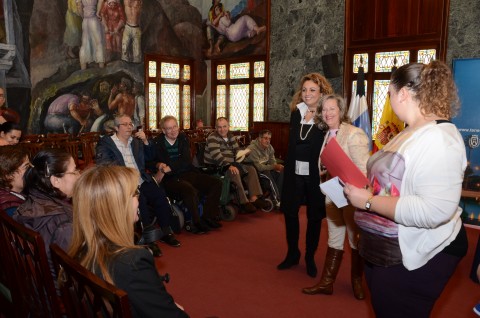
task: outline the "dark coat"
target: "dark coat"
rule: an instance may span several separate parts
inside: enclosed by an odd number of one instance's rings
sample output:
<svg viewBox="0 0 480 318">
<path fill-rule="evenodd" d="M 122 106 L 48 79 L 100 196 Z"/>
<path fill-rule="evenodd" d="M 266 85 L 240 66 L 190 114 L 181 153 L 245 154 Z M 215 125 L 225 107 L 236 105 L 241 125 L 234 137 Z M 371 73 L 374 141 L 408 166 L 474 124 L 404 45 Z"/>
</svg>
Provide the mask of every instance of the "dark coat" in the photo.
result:
<svg viewBox="0 0 480 318">
<path fill-rule="evenodd" d="M 154 151 L 154 157 L 153 162 L 149 162 L 147 165 L 152 172 L 156 170 L 155 164 L 159 162 L 165 163 L 170 167 L 172 171 L 164 176 L 166 178 L 177 177 L 186 172 L 196 170 L 192 163 L 189 141 L 187 137 L 184 133 L 180 133 L 177 138 L 178 144 L 179 157 L 177 160 L 173 161 L 170 157 L 165 144 L 166 137 L 163 133 L 153 139 L 152 144 Z"/>
<path fill-rule="evenodd" d="M 284 180 L 282 192 L 281 209 L 284 213 L 292 214 L 296 214 L 295 194 L 295 175 L 295 156 L 296 140 L 300 133 L 301 122 L 301 115 L 298 109 L 291 113 L 289 128 L 289 138 L 284 173 Z M 310 188 L 311 193 L 316 193 L 315 197 L 319 199 L 314 201 L 311 207 L 314 210 L 319 210 L 323 219 L 325 216 L 325 197 L 321 192 L 319 187 L 320 181 L 318 162 L 320 152 L 323 142 L 325 134 L 314 125 L 314 126 L 310 132 L 312 138 L 311 151 L 309 163 L 309 175 L 311 179 Z"/>
<path fill-rule="evenodd" d="M 109 136 L 103 136 L 97 144 L 95 160 L 96 164 L 113 164 L 126 167 L 122 154 L 111 137 Z M 143 180 L 147 182 L 152 182 L 152 177 L 146 173 L 145 166 L 145 161 L 150 160 L 153 156 L 153 148 L 151 145 L 145 146 L 141 140 L 136 138 L 132 138 L 131 147 L 133 155 L 139 171 Z"/>
<path fill-rule="evenodd" d="M 144 318 L 157 318 L 161 317 L 168 318 L 177 318 L 189 317 L 187 313 L 176 306 L 173 298 L 166 290 L 163 282 L 156 269 L 154 259 L 151 253 L 145 249 L 141 248 L 139 249 L 132 249 L 120 255 L 113 260 L 111 266 L 111 270 L 115 286 L 127 292 L 131 307 L 133 317 Z"/>
</svg>

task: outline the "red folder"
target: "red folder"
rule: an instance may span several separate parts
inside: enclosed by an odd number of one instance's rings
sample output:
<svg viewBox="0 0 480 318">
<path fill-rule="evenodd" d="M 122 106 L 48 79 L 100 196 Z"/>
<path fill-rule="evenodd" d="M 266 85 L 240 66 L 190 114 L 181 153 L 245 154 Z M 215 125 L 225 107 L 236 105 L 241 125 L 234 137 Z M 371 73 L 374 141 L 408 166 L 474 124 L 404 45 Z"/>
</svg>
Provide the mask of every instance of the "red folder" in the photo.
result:
<svg viewBox="0 0 480 318">
<path fill-rule="evenodd" d="M 335 138 L 332 138 L 324 148 L 321 154 L 321 162 L 327 169 L 327 170 L 332 177 L 339 177 L 344 183 L 348 183 L 356 186 L 362 188 L 369 185 L 369 181 L 360 170 L 352 161 L 343 150 L 338 143 Z"/>
</svg>

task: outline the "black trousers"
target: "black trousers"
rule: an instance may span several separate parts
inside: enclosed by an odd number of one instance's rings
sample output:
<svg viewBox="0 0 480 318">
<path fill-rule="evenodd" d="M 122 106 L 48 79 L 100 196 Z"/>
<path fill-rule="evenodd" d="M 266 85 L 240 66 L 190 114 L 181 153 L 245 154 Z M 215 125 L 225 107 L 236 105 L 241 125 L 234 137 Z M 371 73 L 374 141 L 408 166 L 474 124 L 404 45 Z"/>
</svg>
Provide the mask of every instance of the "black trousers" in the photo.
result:
<svg viewBox="0 0 480 318">
<path fill-rule="evenodd" d="M 220 213 L 219 202 L 222 189 L 222 182 L 219 178 L 209 175 L 194 171 L 190 171 L 180 175 L 179 177 L 173 177 L 162 180 L 169 197 L 183 200 L 183 202 L 192 215 L 193 221 L 197 223 L 200 219 L 198 208 L 200 201 L 200 199 L 203 195 L 205 198 L 202 217 L 211 218 L 217 217 Z"/>
<path fill-rule="evenodd" d="M 162 186 L 157 185 L 153 179 L 148 181 L 144 181 L 140 187 L 139 207 L 142 224 L 146 225 L 150 224 L 153 220 L 153 216 L 156 216 L 158 224 L 163 228 L 170 227 L 171 208 L 166 195 L 165 191 Z"/>
</svg>

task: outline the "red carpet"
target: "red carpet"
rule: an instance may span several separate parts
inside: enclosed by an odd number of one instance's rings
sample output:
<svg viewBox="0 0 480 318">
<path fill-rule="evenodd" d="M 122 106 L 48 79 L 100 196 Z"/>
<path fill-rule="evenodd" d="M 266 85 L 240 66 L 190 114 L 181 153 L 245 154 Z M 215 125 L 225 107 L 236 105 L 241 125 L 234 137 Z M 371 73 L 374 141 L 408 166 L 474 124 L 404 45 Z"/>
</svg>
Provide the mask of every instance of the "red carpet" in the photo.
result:
<svg viewBox="0 0 480 318">
<path fill-rule="evenodd" d="M 253 215 L 239 215 L 234 222 L 224 222 L 222 229 L 203 235 L 194 235 L 184 231 L 178 237 L 182 244 L 178 249 L 160 244 L 164 255 L 156 260 L 159 273 L 169 272 L 172 280 L 165 286 L 179 304 L 183 305 L 191 317 L 253 318 L 322 317 L 374 317 L 368 298 L 362 302 L 353 297 L 350 284 L 350 253 L 346 252 L 334 289 L 333 296 L 319 295 L 310 296 L 301 293 L 301 288 L 314 285 L 320 279 L 307 277 L 303 258 L 305 227 L 305 214 L 301 212 L 301 232 L 300 245 L 302 252 L 302 258 L 299 265 L 287 271 L 278 271 L 275 266 L 285 257 L 286 247 L 283 220 L 283 216 L 276 212 L 269 213 L 259 212 Z M 480 300 L 480 287 L 471 281 L 468 277 L 478 236 L 477 231 L 468 228 L 469 244 L 469 253 L 462 261 L 434 310 L 432 317 L 476 317 L 471 308 Z M 323 221 L 320 247 L 315 256 L 320 277 L 326 249 L 326 222 Z"/>
</svg>

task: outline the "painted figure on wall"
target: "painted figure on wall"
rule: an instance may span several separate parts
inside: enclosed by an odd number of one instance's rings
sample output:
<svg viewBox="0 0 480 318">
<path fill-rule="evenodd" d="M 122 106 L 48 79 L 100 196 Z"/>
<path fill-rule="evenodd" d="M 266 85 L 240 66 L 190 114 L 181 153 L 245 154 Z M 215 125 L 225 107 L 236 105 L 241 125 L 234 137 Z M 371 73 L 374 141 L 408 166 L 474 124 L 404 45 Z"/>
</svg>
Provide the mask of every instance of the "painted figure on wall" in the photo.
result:
<svg viewBox="0 0 480 318">
<path fill-rule="evenodd" d="M 125 28 L 123 33 L 122 44 L 122 60 L 129 62 L 136 63 L 141 63 L 142 59 L 141 44 L 141 37 L 140 20 L 143 1 L 141 0 L 125 0 L 124 4 L 125 8 L 126 22 Z"/>
<path fill-rule="evenodd" d="M 135 108 L 135 99 L 132 93 L 132 83 L 130 79 L 126 78 L 122 78 L 119 84 L 114 86 L 111 91 L 108 105 L 110 111 L 115 112 L 119 115 L 125 114 L 132 118 L 134 114 Z"/>
<path fill-rule="evenodd" d="M 122 6 L 119 0 L 108 0 L 104 4 L 101 10 L 102 23 L 104 27 L 106 46 L 107 60 L 115 60 L 119 59 L 122 51 L 122 40 L 123 32 L 126 20 L 125 14 Z"/>
<path fill-rule="evenodd" d="M 80 60 L 81 70 L 86 70 L 88 63 L 96 62 L 101 69 L 105 66 L 105 44 L 103 27 L 101 23 L 100 11 L 103 5 L 104 0 L 82 0 L 77 2 L 78 10 L 83 18 L 82 27 L 82 38 L 80 52 L 79 56 Z"/>
<path fill-rule="evenodd" d="M 76 0 L 67 0 L 67 10 L 65 16 L 65 29 L 64 36 L 63 40 L 66 48 L 66 54 L 68 58 L 77 58 L 79 53 L 78 51 L 81 45 L 82 33 L 82 19 L 81 15 L 77 6 Z"/>
<path fill-rule="evenodd" d="M 209 44 L 208 55 L 212 55 L 214 51 L 217 53 L 221 52 L 221 46 L 225 39 L 224 35 L 219 33 L 217 29 L 219 25 L 220 19 L 222 18 L 224 11 L 223 5 L 220 0 L 212 0 L 212 5 L 209 10 L 206 30 L 207 38 Z M 216 43 L 215 41 L 215 37 L 217 37 Z"/>
<path fill-rule="evenodd" d="M 90 98 L 89 93 L 85 91 L 78 95 L 74 93 L 69 93 L 58 96 L 49 106 L 44 122 L 44 126 L 47 133 L 66 133 L 77 134 L 81 132 L 89 131 L 91 124 L 93 123 L 95 114 L 92 108 L 92 104 L 96 104 L 98 109 L 98 102 Z"/>
<path fill-rule="evenodd" d="M 232 24 L 231 15 L 229 11 L 219 11 L 221 10 L 219 6 L 215 6 L 215 12 L 217 12 L 220 17 L 218 25 L 216 29 L 219 33 L 225 36 L 228 40 L 232 42 L 236 42 L 244 38 L 251 38 L 261 33 L 266 31 L 266 26 L 259 27 L 255 21 L 251 17 L 247 15 L 242 16 L 233 23 Z"/>
<path fill-rule="evenodd" d="M 143 84 L 139 82 L 135 82 L 133 88 L 133 93 L 135 97 L 135 107 L 133 120 L 135 127 L 144 126 L 145 126 L 145 97 L 143 96 L 144 90 L 144 86 Z"/>
<path fill-rule="evenodd" d="M 110 94 L 110 90 L 111 86 L 109 82 L 103 79 L 94 89 L 94 94 L 96 94 L 98 102 L 98 109 L 94 109 L 98 116 L 93 123 L 89 131 L 98 132 L 105 132 L 104 123 L 110 118 L 114 118 L 110 114 L 108 106 L 108 101 Z"/>
</svg>

